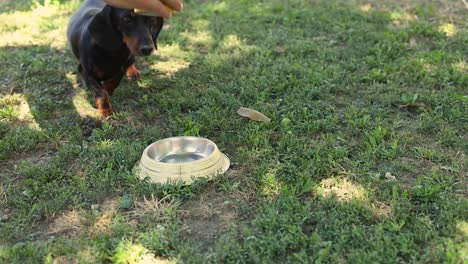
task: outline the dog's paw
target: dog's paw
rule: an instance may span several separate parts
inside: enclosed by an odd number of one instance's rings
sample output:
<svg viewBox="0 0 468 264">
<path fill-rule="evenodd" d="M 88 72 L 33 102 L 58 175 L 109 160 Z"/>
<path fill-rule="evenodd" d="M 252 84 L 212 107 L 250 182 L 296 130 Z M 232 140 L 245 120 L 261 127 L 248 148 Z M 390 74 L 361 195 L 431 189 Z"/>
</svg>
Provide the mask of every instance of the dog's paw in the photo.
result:
<svg viewBox="0 0 468 264">
<path fill-rule="evenodd" d="M 127 76 L 129 80 L 135 81 L 139 79 L 141 75 L 140 71 L 136 69 L 135 65 L 133 63 L 127 70 Z"/>
<path fill-rule="evenodd" d="M 107 108 L 109 109 L 98 109 L 100 114 L 103 118 L 107 118 L 114 114 L 116 112 L 111 108 Z"/>
</svg>

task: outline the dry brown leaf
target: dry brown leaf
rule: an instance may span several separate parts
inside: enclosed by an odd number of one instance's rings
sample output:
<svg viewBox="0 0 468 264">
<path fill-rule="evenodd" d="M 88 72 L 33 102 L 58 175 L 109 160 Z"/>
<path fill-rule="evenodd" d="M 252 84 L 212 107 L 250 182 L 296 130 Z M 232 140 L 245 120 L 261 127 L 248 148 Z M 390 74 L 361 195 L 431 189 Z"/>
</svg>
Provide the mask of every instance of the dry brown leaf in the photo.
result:
<svg viewBox="0 0 468 264">
<path fill-rule="evenodd" d="M 430 107 L 425 105 L 426 104 L 418 103 L 410 103 L 412 104 L 400 105 L 399 104 L 399 108 L 402 110 L 410 111 L 411 112 L 415 112 L 421 108 L 429 111 L 432 110 Z"/>
<path fill-rule="evenodd" d="M 282 45 L 277 45 L 276 47 L 275 45 L 274 51 L 278 53 L 282 53 L 286 52 L 287 49 L 286 46 Z"/>
<path fill-rule="evenodd" d="M 360 7 L 361 11 L 365 12 L 369 12 L 372 6 L 370 4 L 366 4 L 361 6 Z"/>
<path fill-rule="evenodd" d="M 385 178 L 389 181 L 397 181 L 396 177 L 391 174 L 390 172 L 386 172 L 385 174 Z"/>
<path fill-rule="evenodd" d="M 270 120 L 272 120 L 263 114 L 253 109 L 242 107 L 240 107 L 237 112 L 240 116 L 246 117 L 250 119 L 255 121 L 266 122 L 270 122 Z"/>
</svg>

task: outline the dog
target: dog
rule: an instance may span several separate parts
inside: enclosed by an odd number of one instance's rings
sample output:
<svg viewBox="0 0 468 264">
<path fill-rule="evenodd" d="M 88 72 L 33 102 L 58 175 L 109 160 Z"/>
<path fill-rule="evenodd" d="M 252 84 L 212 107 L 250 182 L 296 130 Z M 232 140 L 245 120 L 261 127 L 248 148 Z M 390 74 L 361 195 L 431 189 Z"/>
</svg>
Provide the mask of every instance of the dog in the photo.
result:
<svg viewBox="0 0 468 264">
<path fill-rule="evenodd" d="M 165 20 L 161 17 L 144 16 L 136 14 L 133 10 L 117 8 L 107 5 L 101 0 L 86 0 L 79 9 L 70 19 L 67 30 L 67 37 L 73 52 L 79 62 L 78 71 L 88 89 L 94 91 L 95 102 L 99 112 L 104 118 L 114 114 L 109 98 L 117 87 L 125 73 L 131 79 L 137 79 L 141 76 L 135 65 L 135 56 L 149 56 L 157 47 L 157 39 Z"/>
</svg>

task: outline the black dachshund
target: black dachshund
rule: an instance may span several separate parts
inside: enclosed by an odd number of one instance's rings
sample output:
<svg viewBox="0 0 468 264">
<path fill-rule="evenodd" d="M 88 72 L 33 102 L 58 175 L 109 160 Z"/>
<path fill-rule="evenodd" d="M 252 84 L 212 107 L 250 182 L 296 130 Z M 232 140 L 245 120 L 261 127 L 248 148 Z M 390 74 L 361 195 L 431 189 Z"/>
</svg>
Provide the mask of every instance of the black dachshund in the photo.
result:
<svg viewBox="0 0 468 264">
<path fill-rule="evenodd" d="M 157 38 L 163 26 L 164 20 L 160 17 L 143 16 L 135 14 L 133 10 L 116 8 L 105 4 L 102 0 L 86 0 L 81 7 L 72 17 L 68 25 L 67 36 L 74 54 L 79 61 L 78 70 L 88 88 L 93 90 L 95 94 L 95 101 L 100 114 L 106 118 L 114 112 L 108 97 L 112 95 L 125 73 L 132 79 L 140 78 L 140 73 L 135 67 L 135 56 L 149 56 L 157 46 Z"/>
</svg>

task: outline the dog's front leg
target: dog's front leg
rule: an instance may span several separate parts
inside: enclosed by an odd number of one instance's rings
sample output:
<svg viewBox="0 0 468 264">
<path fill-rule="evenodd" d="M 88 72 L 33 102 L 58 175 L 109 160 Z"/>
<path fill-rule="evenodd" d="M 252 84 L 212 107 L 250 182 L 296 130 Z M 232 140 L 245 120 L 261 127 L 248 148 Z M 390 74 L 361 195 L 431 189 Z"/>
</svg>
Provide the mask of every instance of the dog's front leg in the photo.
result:
<svg viewBox="0 0 468 264">
<path fill-rule="evenodd" d="M 83 76 L 85 83 L 88 88 L 89 89 L 93 90 L 95 95 L 95 102 L 99 112 L 103 117 L 107 117 L 113 114 L 114 112 L 110 103 L 109 97 L 109 93 L 105 90 L 102 84 L 97 80 L 88 74 L 84 73 Z"/>
<path fill-rule="evenodd" d="M 112 95 L 114 91 L 118 86 L 119 85 L 122 78 L 123 74 L 119 74 L 121 75 L 117 75 L 107 80 L 102 81 L 102 87 L 103 87 L 105 91 L 107 91 L 109 96 L 113 96 Z"/>
<path fill-rule="evenodd" d="M 126 73 L 129 80 L 135 81 L 139 79 L 141 75 L 140 71 L 135 67 L 135 59 L 132 55 L 126 63 Z"/>
<path fill-rule="evenodd" d="M 135 81 L 139 79 L 141 75 L 140 71 L 135 67 L 135 64 L 131 64 L 127 69 L 127 76 L 129 80 Z"/>
</svg>

